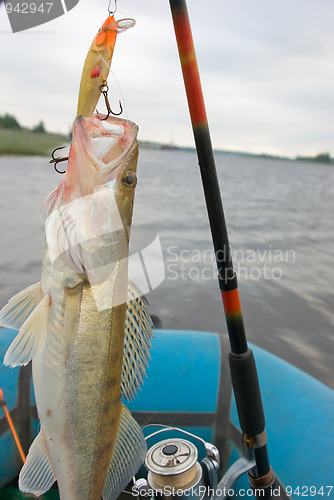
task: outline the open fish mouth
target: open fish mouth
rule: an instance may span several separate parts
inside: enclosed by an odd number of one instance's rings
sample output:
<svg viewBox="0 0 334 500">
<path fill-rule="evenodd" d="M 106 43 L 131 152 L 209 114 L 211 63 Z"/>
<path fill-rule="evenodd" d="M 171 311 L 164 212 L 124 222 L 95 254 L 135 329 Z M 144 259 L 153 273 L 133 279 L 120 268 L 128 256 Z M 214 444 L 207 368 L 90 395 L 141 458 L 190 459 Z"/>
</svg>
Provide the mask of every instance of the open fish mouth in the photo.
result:
<svg viewBox="0 0 334 500">
<path fill-rule="evenodd" d="M 84 152 L 88 161 L 95 170 L 98 175 L 101 184 L 106 182 L 105 178 L 109 176 L 124 160 L 131 151 L 136 143 L 138 128 L 136 124 L 130 121 L 110 116 L 106 119 L 102 114 L 96 114 L 89 118 L 85 118 L 81 115 L 76 116 L 73 126 L 73 147 L 75 144 L 79 159 L 80 152 Z M 81 162 L 79 175 L 84 172 Z"/>
</svg>

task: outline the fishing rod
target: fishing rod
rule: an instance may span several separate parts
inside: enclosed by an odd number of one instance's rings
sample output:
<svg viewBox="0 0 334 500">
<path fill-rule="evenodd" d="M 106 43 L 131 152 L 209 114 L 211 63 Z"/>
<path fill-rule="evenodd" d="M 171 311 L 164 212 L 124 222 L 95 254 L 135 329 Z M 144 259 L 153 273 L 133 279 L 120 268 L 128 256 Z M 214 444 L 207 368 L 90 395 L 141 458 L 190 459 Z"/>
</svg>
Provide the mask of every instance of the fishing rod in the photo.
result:
<svg viewBox="0 0 334 500">
<path fill-rule="evenodd" d="M 4 394 L 2 389 L 0 389 L 0 407 L 2 407 L 4 413 L 14 440 L 23 464 L 26 462 L 26 457 L 21 444 L 20 440 L 18 436 L 12 419 L 5 400 L 4 398 Z M 32 495 L 36 498 L 40 498 L 40 496 L 38 495 Z"/>
<path fill-rule="evenodd" d="M 22 446 L 16 431 L 11 417 L 4 399 L 4 395 L 2 389 L 0 389 L 0 407 L 2 407 L 4 413 L 9 426 L 10 430 L 11 431 L 16 445 L 21 458 L 23 463 L 25 463 L 26 459 Z"/>
<path fill-rule="evenodd" d="M 226 320 L 231 349 L 229 356 L 231 377 L 243 439 L 244 447 L 253 449 L 256 465 L 249 474 L 250 485 L 255 489 L 262 489 L 265 494 L 264 498 L 271 496 L 271 491 L 274 486 L 275 478 L 271 468 L 268 455 L 264 413 L 257 372 L 254 356 L 248 345 L 244 325 L 238 289 L 237 276 L 234 270 L 218 180 L 210 134 L 193 40 L 186 0 L 169 0 L 188 103 L 204 192 L 217 264 L 219 286 L 221 293 Z"/>
</svg>

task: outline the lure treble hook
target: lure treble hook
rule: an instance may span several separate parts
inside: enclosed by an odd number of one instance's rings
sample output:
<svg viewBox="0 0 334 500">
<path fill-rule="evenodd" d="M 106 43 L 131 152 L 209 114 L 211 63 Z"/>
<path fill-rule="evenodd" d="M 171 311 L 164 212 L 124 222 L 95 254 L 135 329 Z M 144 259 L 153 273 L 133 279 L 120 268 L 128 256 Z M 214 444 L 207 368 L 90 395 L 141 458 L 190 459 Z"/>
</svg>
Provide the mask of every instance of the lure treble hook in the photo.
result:
<svg viewBox="0 0 334 500">
<path fill-rule="evenodd" d="M 56 159 L 54 155 L 57 150 L 60 150 L 66 147 L 67 146 L 61 146 L 63 147 L 58 147 L 53 150 L 52 155 L 51 153 L 52 159 L 48 162 L 50 163 L 54 163 L 54 168 L 58 173 L 63 174 L 67 171 L 62 171 L 58 170 L 57 165 L 59 163 L 64 161 L 68 161 L 68 157 L 63 157 L 57 158 Z"/>
<path fill-rule="evenodd" d="M 117 113 L 113 112 L 111 109 L 110 104 L 108 98 L 108 94 L 109 88 L 107 84 L 105 83 L 100 86 L 100 92 L 103 94 L 108 113 L 106 117 L 102 119 L 102 121 L 107 120 L 111 113 L 112 114 L 116 116 L 118 116 L 122 114 L 123 110 L 121 102 L 119 100 L 120 111 Z"/>
</svg>

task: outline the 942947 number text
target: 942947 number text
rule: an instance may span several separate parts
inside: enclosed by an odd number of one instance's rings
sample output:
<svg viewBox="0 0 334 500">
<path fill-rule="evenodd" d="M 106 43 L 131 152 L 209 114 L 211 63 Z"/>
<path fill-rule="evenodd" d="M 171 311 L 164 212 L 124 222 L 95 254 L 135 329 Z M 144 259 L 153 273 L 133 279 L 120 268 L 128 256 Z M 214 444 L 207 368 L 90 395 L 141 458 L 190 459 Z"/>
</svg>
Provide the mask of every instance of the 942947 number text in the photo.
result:
<svg viewBox="0 0 334 500">
<path fill-rule="evenodd" d="M 8 14 L 10 14 L 13 12 L 24 14 L 33 14 L 38 13 L 45 14 L 43 13 L 49 14 L 53 5 L 53 3 L 44 2 L 40 3 L 31 2 L 23 3 L 16 3 L 5 2 L 5 7 Z"/>
</svg>

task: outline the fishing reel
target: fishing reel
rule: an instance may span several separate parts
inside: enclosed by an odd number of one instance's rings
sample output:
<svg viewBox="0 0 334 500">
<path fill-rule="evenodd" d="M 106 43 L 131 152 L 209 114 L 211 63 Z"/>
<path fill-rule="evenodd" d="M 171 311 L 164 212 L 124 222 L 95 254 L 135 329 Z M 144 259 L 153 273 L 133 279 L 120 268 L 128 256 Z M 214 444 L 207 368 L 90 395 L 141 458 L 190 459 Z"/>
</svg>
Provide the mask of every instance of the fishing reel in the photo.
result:
<svg viewBox="0 0 334 500">
<path fill-rule="evenodd" d="M 212 500 L 219 496 L 220 500 L 227 498 L 229 489 L 238 477 L 249 470 L 254 466 L 254 462 L 243 458 L 234 463 L 218 484 L 218 472 L 220 465 L 220 458 L 218 449 L 212 444 L 207 442 L 195 435 L 181 429 L 173 427 L 164 427 L 164 428 L 148 436 L 146 440 L 163 432 L 173 430 L 180 432 L 202 443 L 204 447 L 206 455 L 199 463 L 198 458 L 198 449 L 191 441 L 179 438 L 171 438 L 160 441 L 149 448 L 145 461 L 145 466 L 148 472 L 147 479 L 142 478 L 135 480 L 132 489 L 132 496 L 149 498 L 162 497 L 172 497 L 202 500 Z"/>
<path fill-rule="evenodd" d="M 215 488 L 217 485 L 217 474 L 220 464 L 219 451 L 215 446 L 192 434 L 177 428 L 164 427 L 164 428 L 148 436 L 147 440 L 152 437 L 168 430 L 176 430 L 199 441 L 204 445 L 206 456 L 199 464 L 198 459 L 198 449 L 191 441 L 179 438 L 173 438 L 162 440 L 155 444 L 148 450 L 145 461 L 145 466 L 148 472 L 147 479 L 142 478 L 135 481 L 132 490 L 134 496 L 147 497 L 154 497 L 159 496 L 168 497 L 172 496 L 202 499 L 205 495 L 207 488 Z"/>
</svg>

